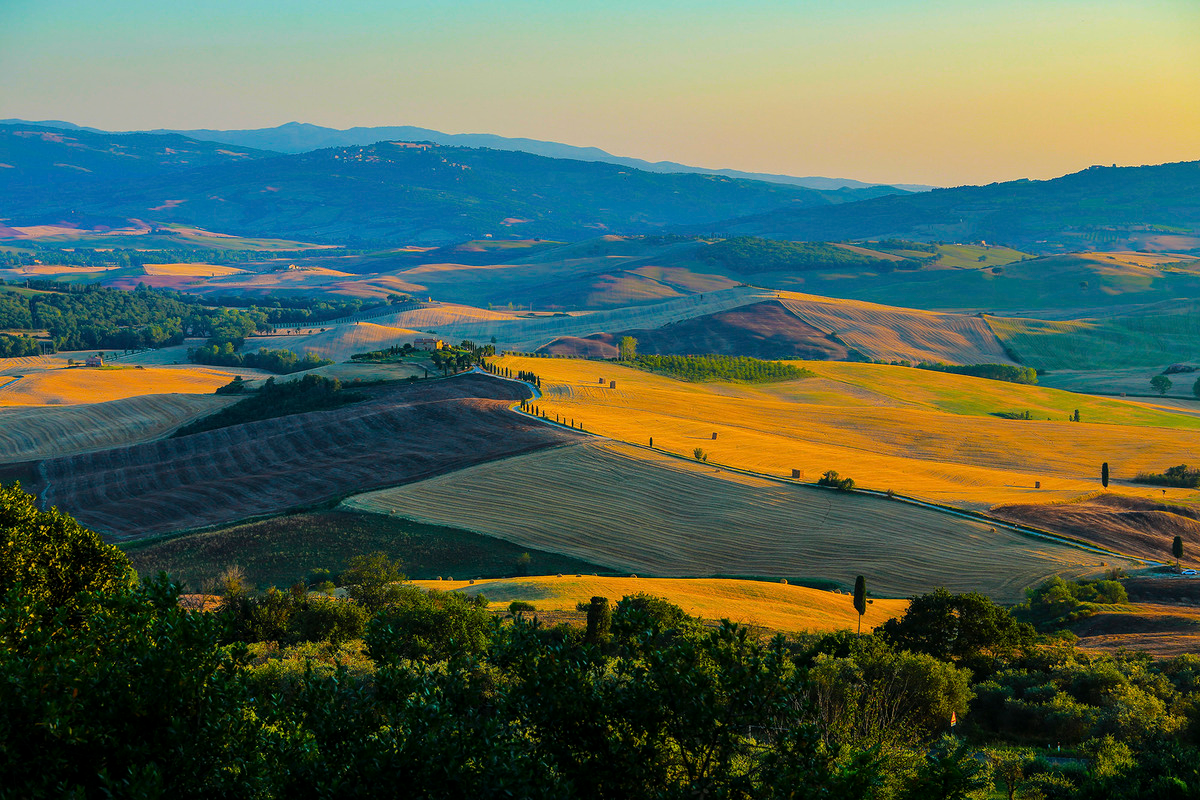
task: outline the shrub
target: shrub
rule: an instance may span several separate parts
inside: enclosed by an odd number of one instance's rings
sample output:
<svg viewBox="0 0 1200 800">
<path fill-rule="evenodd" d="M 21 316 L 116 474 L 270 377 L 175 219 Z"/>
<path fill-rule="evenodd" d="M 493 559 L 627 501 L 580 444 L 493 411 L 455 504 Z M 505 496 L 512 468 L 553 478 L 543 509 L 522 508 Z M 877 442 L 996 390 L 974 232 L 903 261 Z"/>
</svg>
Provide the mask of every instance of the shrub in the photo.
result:
<svg viewBox="0 0 1200 800">
<path fill-rule="evenodd" d="M 838 472 L 831 470 L 825 472 L 817 482 L 817 485 L 835 488 L 841 491 L 852 491 L 855 487 L 855 483 L 853 479 L 849 478 L 841 478 Z"/>
<path fill-rule="evenodd" d="M 508 609 L 509 613 L 514 615 L 522 613 L 533 613 L 537 610 L 533 604 L 526 601 L 518 600 L 514 600 L 509 604 Z"/>
</svg>

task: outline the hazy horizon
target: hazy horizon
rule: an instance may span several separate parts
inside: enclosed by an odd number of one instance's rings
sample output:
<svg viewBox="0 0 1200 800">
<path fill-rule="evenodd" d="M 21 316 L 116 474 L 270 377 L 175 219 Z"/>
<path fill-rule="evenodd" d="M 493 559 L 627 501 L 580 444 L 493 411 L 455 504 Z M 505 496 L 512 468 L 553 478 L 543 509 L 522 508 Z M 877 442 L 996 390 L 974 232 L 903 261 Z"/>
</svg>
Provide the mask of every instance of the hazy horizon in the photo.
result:
<svg viewBox="0 0 1200 800">
<path fill-rule="evenodd" d="M 0 12 L 0 74 L 7 80 L 0 118 L 57 119 L 108 130 L 265 128 L 296 121 L 334 128 L 408 125 L 452 133 L 484 133 L 598 147 L 615 155 L 745 171 L 943 185 L 1054 177 L 1096 164 L 1146 164 L 1200 159 L 1200 5 L 1188 0 L 1155 0 L 1139 4 L 1103 1 L 949 3 L 912 0 L 761 2 L 735 7 L 704 2 L 583 3 L 565 7 L 537 0 L 503 3 L 462 0 L 438 4 L 349 0 L 336 8 L 309 0 L 217 0 L 194 12 L 140 0 L 119 0 L 100 6 L 73 0 L 40 3 L 12 0 Z"/>
</svg>

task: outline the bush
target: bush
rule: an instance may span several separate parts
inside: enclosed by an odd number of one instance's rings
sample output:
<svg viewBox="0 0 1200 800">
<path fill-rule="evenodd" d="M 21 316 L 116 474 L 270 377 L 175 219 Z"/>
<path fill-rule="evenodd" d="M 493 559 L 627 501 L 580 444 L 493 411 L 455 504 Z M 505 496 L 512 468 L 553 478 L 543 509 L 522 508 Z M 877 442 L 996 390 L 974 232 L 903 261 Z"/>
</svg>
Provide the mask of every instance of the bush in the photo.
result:
<svg viewBox="0 0 1200 800">
<path fill-rule="evenodd" d="M 855 487 L 855 483 L 853 479 L 849 478 L 841 478 L 838 472 L 831 470 L 824 473 L 817 481 L 817 485 L 835 488 L 841 491 L 852 491 Z"/>
<path fill-rule="evenodd" d="M 1195 489 L 1200 487 L 1200 469 L 1189 469 L 1185 463 L 1167 469 L 1164 473 L 1140 473 L 1134 478 L 1135 482 L 1163 486 Z"/>
<path fill-rule="evenodd" d="M 508 609 L 509 613 L 513 615 L 524 613 L 533 613 L 537 611 L 533 604 L 526 601 L 514 600 L 509 604 Z"/>
</svg>

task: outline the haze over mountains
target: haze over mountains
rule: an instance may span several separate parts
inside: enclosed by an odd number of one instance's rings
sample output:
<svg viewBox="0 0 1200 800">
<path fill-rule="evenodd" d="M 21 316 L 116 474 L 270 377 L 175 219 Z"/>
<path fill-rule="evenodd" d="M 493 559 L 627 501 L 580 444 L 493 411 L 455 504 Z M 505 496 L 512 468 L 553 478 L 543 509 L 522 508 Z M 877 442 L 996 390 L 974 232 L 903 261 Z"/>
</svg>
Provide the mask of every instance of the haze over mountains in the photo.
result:
<svg viewBox="0 0 1200 800">
<path fill-rule="evenodd" d="M 922 241 L 995 241 L 1037 253 L 1106 249 L 1192 250 L 1200 247 L 1200 161 L 1138 167 L 1096 167 L 1049 181 L 1020 181 L 913 193 L 882 186 L 828 190 L 710 174 L 648 171 L 614 163 L 539 155 L 516 150 L 391 141 L 286 154 L 241 144 L 213 143 L 173 133 L 112 134 L 20 124 L 0 126 L 0 215 L 8 227 L 68 223 L 86 226 L 122 220 L 185 224 L 236 235 L 271 236 L 339 244 L 355 242 L 449 244 L 486 237 L 582 240 L 602 234 L 748 235 L 803 241 L 898 238 Z M 299 147 L 324 134 L 313 126 L 294 126 L 288 147 Z M 389 129 L 424 136 L 423 129 Z"/>
</svg>

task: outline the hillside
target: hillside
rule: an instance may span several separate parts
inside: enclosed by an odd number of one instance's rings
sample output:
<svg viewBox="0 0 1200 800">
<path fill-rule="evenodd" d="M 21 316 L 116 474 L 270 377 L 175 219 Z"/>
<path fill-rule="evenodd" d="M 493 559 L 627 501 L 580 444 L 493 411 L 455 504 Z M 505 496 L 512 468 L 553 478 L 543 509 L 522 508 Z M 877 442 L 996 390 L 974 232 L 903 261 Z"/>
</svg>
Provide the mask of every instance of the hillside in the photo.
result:
<svg viewBox="0 0 1200 800">
<path fill-rule="evenodd" d="M 92 528 L 125 539 L 201 527 L 317 504 L 357 490 L 400 483 L 457 469 L 484 460 L 545 447 L 571 440 L 573 435 L 529 424 L 507 411 L 507 405 L 527 394 L 524 386 L 481 376 L 466 375 L 444 380 L 379 388 L 372 399 L 330 411 L 318 411 L 243 424 L 178 438 L 44 461 L 42 466 L 49 485 L 43 500 L 76 515 Z"/>
<path fill-rule="evenodd" d="M 1200 247 L 1200 161 L 1138 167 L 1096 167 L 1047 181 L 1022 180 L 987 185 L 939 189 L 924 193 L 876 198 L 851 206 L 810 209 L 788 209 L 734 219 L 719 225 L 706 225 L 696 233 L 719 231 L 732 235 L 751 235 L 782 239 L 816 241 L 893 237 L 931 241 L 1000 241 L 1019 248 L 1043 253 L 1093 249 L 1185 250 Z"/>
<path fill-rule="evenodd" d="M 488 236 L 580 239 L 610 230 L 626 233 L 656 232 L 667 226 L 710 223 L 736 215 L 756 214 L 788 206 L 843 202 L 846 195 L 794 186 L 689 173 L 657 174 L 605 163 L 549 158 L 520 152 L 397 142 L 388 142 L 275 157 L 222 156 L 228 163 L 205 163 L 188 170 L 168 172 L 158 168 L 118 179 L 97 172 L 98 180 L 64 182 L 58 194 L 39 193 L 45 169 L 35 170 L 33 164 L 69 163 L 75 152 L 69 139 L 88 137 L 98 149 L 123 147 L 124 136 L 42 130 L 36 160 L 14 145 L 2 156 L 15 162 L 0 197 L 0 213 L 22 225 L 28 219 L 51 220 L 73 211 L 112 218 L 182 223 L 230 233 L 340 241 L 387 241 L 451 243 Z M 214 144 L 207 146 L 215 153 L 233 152 Z"/>
</svg>

